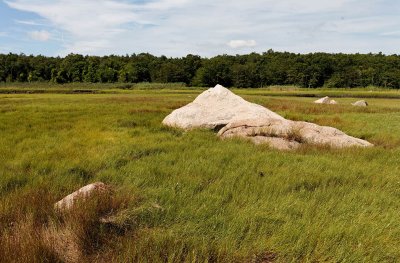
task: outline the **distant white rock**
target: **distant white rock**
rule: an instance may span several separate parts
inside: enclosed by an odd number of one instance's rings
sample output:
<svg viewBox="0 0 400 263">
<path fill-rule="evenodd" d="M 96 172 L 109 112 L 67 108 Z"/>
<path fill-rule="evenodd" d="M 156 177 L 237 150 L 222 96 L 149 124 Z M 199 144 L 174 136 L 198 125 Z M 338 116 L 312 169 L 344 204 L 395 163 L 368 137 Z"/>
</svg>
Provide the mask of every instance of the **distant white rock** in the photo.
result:
<svg viewBox="0 0 400 263">
<path fill-rule="evenodd" d="M 201 128 L 213 129 L 224 126 L 231 122 L 251 118 L 263 118 L 284 119 L 283 117 L 273 112 L 268 109 L 257 104 L 251 103 L 236 95 L 226 88 L 220 85 L 217 85 L 213 88 L 211 88 L 202 93 L 192 102 L 181 108 L 175 110 L 162 121 L 164 125 L 186 129 Z"/>
<path fill-rule="evenodd" d="M 332 99 L 331 99 L 327 96 L 322 98 L 321 98 L 315 101 L 314 102 L 314 103 L 319 104 L 338 104 L 338 102 Z"/>
<path fill-rule="evenodd" d="M 368 103 L 364 100 L 361 100 L 357 101 L 351 104 L 354 106 L 363 107 L 367 107 L 368 105 Z"/>
<path fill-rule="evenodd" d="M 327 96 L 322 98 L 321 98 L 315 101 L 314 102 L 314 103 L 319 104 L 329 104 L 330 100 L 331 99 Z"/>
</svg>

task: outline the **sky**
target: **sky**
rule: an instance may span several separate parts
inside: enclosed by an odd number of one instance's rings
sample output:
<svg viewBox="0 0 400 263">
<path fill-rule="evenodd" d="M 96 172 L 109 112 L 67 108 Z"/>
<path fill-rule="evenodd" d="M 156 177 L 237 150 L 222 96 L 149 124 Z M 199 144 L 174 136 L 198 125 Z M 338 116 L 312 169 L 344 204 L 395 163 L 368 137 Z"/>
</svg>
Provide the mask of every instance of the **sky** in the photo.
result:
<svg viewBox="0 0 400 263">
<path fill-rule="evenodd" d="M 146 52 L 156 55 L 165 55 L 169 57 L 180 57 L 193 54 L 209 57 L 221 54 L 244 54 L 254 52 L 262 53 L 270 49 L 300 53 L 318 52 L 339 53 L 371 53 L 400 54 L 400 1 L 394 0 L 165 0 L 0 0 L 0 53 L 20 53 L 51 56 L 64 56 L 70 53 L 97 55 L 121 55 Z"/>
</svg>

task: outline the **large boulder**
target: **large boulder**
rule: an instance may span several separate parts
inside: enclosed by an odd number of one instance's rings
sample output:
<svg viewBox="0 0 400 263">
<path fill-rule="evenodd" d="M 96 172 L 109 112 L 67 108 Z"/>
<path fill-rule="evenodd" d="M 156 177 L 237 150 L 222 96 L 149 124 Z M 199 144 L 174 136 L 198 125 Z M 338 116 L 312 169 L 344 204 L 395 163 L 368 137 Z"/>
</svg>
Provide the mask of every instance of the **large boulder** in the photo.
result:
<svg viewBox="0 0 400 263">
<path fill-rule="evenodd" d="M 348 135 L 337 129 L 330 127 L 317 125 L 312 123 L 297 121 L 283 120 L 266 118 L 264 119 L 259 119 L 243 120 L 230 123 L 220 130 L 218 134 L 221 138 L 230 138 L 237 137 L 246 138 L 257 144 L 264 143 L 270 145 L 271 147 L 283 150 L 288 150 L 298 148 L 301 144 L 324 145 L 335 148 L 340 148 L 356 146 L 363 147 L 368 147 L 373 145 L 368 142 Z"/>
<path fill-rule="evenodd" d="M 351 104 L 354 106 L 363 107 L 367 107 L 368 105 L 368 103 L 364 100 L 361 100 L 357 101 Z"/>
<path fill-rule="evenodd" d="M 191 103 L 174 111 L 163 120 L 164 125 L 186 129 L 200 128 L 213 129 L 222 127 L 231 122 L 253 118 L 270 118 L 283 120 L 284 118 L 262 106 L 249 102 L 231 92 L 226 88 L 220 85 L 218 85 L 213 88 L 211 88 L 202 93 Z"/>
</svg>

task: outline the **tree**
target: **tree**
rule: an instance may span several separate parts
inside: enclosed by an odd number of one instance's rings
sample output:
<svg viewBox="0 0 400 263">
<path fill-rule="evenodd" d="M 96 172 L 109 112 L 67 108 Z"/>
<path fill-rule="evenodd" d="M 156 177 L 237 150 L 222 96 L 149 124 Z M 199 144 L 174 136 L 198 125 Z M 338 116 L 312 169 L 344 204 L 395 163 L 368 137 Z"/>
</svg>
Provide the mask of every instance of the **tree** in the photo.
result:
<svg viewBox="0 0 400 263">
<path fill-rule="evenodd" d="M 260 54 L 255 53 L 232 56 L 224 55 L 211 58 L 202 58 L 192 54 L 181 58 L 168 58 L 164 56 L 157 57 L 147 53 L 136 54 L 121 56 L 84 56 L 77 54 L 70 54 L 64 58 L 27 55 L 23 54 L 0 54 L 0 82 L 31 82 L 52 81 L 58 83 L 81 82 L 147 82 L 182 82 L 189 86 L 213 86 L 218 83 L 226 86 L 249 87 L 260 87 L 268 85 L 297 85 L 308 88 L 323 87 L 365 87 L 370 85 L 400 89 L 400 56 L 396 55 L 372 54 L 329 54 L 323 53 L 295 54 L 287 52 L 276 52 L 271 49 L 267 52 Z"/>
<path fill-rule="evenodd" d="M 235 64 L 232 69 L 233 77 L 233 82 L 234 86 L 240 88 L 244 88 L 259 87 L 260 83 L 259 73 L 258 72 L 255 64 L 253 63 L 249 63 L 245 64 Z"/>
<path fill-rule="evenodd" d="M 161 65 L 160 72 L 160 78 L 161 82 L 168 83 L 181 82 L 185 82 L 187 81 L 186 77 L 187 77 L 185 70 L 185 68 L 177 62 L 171 61 Z"/>
<path fill-rule="evenodd" d="M 70 54 L 64 58 L 62 62 L 60 67 L 60 71 L 64 82 L 82 82 L 83 80 L 83 73 L 86 67 L 86 63 L 85 59 L 82 55 Z"/>
<path fill-rule="evenodd" d="M 185 74 L 185 78 L 183 82 L 184 82 L 188 85 L 193 85 L 192 81 L 193 81 L 194 76 L 195 76 L 198 69 L 202 67 L 202 60 L 200 56 L 190 54 L 188 55 L 182 59 L 183 69 Z"/>
<path fill-rule="evenodd" d="M 199 73 L 201 73 L 200 80 L 202 85 L 209 86 L 215 86 L 216 84 L 220 84 L 229 87 L 233 85 L 231 67 L 231 62 L 228 57 L 229 56 L 218 56 L 214 58 L 205 61 L 203 65 L 203 70 Z"/>
</svg>

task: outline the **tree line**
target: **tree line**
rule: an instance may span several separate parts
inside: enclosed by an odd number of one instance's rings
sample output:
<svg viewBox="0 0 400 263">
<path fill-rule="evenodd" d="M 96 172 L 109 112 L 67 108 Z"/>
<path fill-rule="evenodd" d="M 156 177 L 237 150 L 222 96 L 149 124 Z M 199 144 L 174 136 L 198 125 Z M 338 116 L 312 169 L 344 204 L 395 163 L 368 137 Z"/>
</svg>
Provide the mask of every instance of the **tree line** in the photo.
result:
<svg viewBox="0 0 400 263">
<path fill-rule="evenodd" d="M 184 83 L 188 86 L 213 86 L 218 83 L 228 87 L 255 88 L 273 85 L 295 85 L 308 88 L 327 87 L 358 87 L 375 86 L 400 89 L 400 55 L 368 54 L 335 54 L 321 53 L 297 54 L 270 50 L 261 54 L 255 53 L 244 55 L 221 55 L 211 58 L 205 58 L 195 55 L 190 55 L 180 58 L 168 58 L 164 56 L 157 57 L 147 53 L 135 54 L 123 56 L 85 56 L 77 54 L 70 54 L 63 58 L 27 55 L 23 54 L 0 54 L 0 82 L 52 82 L 61 84 L 74 82 L 105 83 L 112 83 L 116 82 L 127 83 L 149 82 L 168 83 L 178 82 Z"/>
</svg>

